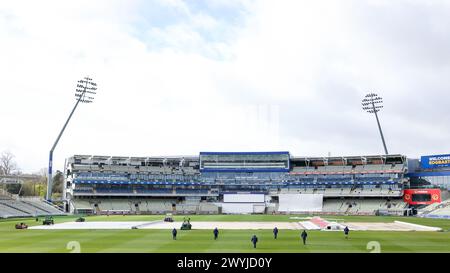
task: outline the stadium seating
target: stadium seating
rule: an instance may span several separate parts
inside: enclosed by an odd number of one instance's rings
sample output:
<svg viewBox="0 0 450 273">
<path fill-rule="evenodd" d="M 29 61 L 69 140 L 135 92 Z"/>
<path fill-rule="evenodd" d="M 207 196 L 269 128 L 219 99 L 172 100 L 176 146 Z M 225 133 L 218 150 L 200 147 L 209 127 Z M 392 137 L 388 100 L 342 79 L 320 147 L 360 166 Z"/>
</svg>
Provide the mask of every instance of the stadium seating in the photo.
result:
<svg viewBox="0 0 450 273">
<path fill-rule="evenodd" d="M 74 207 L 78 210 L 82 210 L 93 209 L 93 203 L 92 205 L 89 201 L 81 199 L 74 199 L 73 204 Z"/>
<path fill-rule="evenodd" d="M 329 200 L 324 200 L 322 211 L 325 212 L 335 213 L 344 212 L 343 208 L 344 202 L 341 200 L 327 199 Z"/>
<path fill-rule="evenodd" d="M 208 192 L 208 190 L 192 189 L 177 189 L 176 192 L 178 194 L 207 194 Z"/>
<path fill-rule="evenodd" d="M 127 194 L 132 193 L 134 192 L 132 188 L 116 188 L 110 187 L 112 188 L 96 188 L 96 192 L 99 193 L 117 194 Z"/>
<path fill-rule="evenodd" d="M 9 206 L 6 204 L 0 202 L 0 218 L 20 217 L 24 217 L 31 216 L 29 213 L 16 209 L 13 207 Z"/>
<path fill-rule="evenodd" d="M 420 210 L 418 214 L 427 217 L 435 217 L 450 218 L 450 200 L 445 200 L 441 203 L 435 203 L 428 206 Z"/>
<path fill-rule="evenodd" d="M 100 211 L 116 211 L 131 212 L 132 210 L 132 206 L 131 206 L 129 201 L 127 200 L 122 200 L 106 199 L 98 203 L 98 207 Z"/>
<path fill-rule="evenodd" d="M 62 213 L 62 211 L 54 206 L 42 201 L 38 199 L 22 199 L 21 202 L 25 204 L 29 205 L 36 208 L 38 210 L 39 210 L 41 215 L 61 215 Z"/>
<path fill-rule="evenodd" d="M 218 213 L 218 206 L 212 203 L 196 201 L 193 200 L 188 202 L 179 203 L 175 200 L 161 199 L 135 199 L 131 201 L 124 199 L 96 199 L 86 200 L 78 199 L 72 203 L 77 211 L 94 210 L 94 204 L 98 204 L 99 213 L 112 213 L 116 212 L 125 213 L 158 214 L 169 213 L 167 212 L 186 214 L 196 213 L 213 214 Z M 175 210 L 173 210 L 173 204 L 175 204 Z M 135 204 L 139 205 L 136 208 Z"/>
<path fill-rule="evenodd" d="M 267 211 L 276 212 L 278 194 L 290 193 L 295 194 L 322 194 L 324 198 L 324 211 L 343 213 L 371 213 L 376 209 L 385 207 L 383 197 L 400 200 L 403 184 L 403 176 L 401 172 L 405 170 L 406 157 L 399 155 L 377 156 L 294 158 L 283 152 L 279 154 L 262 153 L 264 160 L 271 158 L 266 162 L 261 162 L 261 152 L 254 156 L 244 153 L 245 160 L 240 159 L 242 152 L 236 155 L 202 153 L 198 156 L 184 157 L 116 157 L 94 156 L 75 156 L 67 159 L 67 182 L 72 186 L 66 190 L 71 200 L 70 209 L 90 210 L 94 212 L 113 211 L 126 211 L 130 213 L 205 213 L 218 212 L 224 193 L 230 192 L 247 193 L 264 193 L 270 200 L 271 206 L 266 205 Z M 267 168 L 263 171 L 248 171 L 249 165 Z M 229 168 L 242 166 L 242 170 Z M 94 207 L 95 201 L 99 205 Z M 400 169 L 399 173 L 393 172 Z"/>
<path fill-rule="evenodd" d="M 94 188 L 86 189 L 80 188 L 76 188 L 75 190 L 74 188 L 74 193 L 76 194 L 81 193 L 90 194 L 94 192 L 93 189 Z"/>
<path fill-rule="evenodd" d="M 368 215 L 366 214 L 374 215 L 377 210 L 400 210 L 404 208 L 406 204 L 402 202 L 389 202 L 384 199 L 325 199 L 323 205 L 322 212 L 327 213 L 343 214 L 356 215 L 361 214 Z"/>
<path fill-rule="evenodd" d="M 176 207 L 176 211 L 177 213 L 190 214 L 194 214 L 198 212 L 198 205 L 186 204 L 177 204 Z"/>
<path fill-rule="evenodd" d="M 343 172 L 344 170 L 344 166 L 326 166 L 324 169 L 324 171 L 329 172 Z"/>
<path fill-rule="evenodd" d="M 41 200 L 36 198 L 24 199 L 16 199 L 5 196 L 0 197 L 0 218 L 21 217 L 30 217 L 52 215 L 65 215 L 65 213 L 51 205 Z"/>
<path fill-rule="evenodd" d="M 431 215 L 446 216 L 450 216 L 450 205 L 447 205 L 447 206 L 440 208 L 439 208 L 435 210 L 431 213 L 430 213 Z"/>
<path fill-rule="evenodd" d="M 219 210 L 218 211 L 218 206 L 212 203 L 203 202 L 199 204 L 198 208 L 200 213 L 213 214 L 217 214 Z"/>
<path fill-rule="evenodd" d="M 173 209 L 172 206 L 173 203 L 176 203 L 176 200 L 170 200 L 160 199 L 162 200 L 154 199 L 148 199 L 146 200 L 141 200 L 139 204 L 139 209 L 141 213 L 155 213 L 153 214 L 159 213 L 163 213 L 172 212 Z"/>
</svg>

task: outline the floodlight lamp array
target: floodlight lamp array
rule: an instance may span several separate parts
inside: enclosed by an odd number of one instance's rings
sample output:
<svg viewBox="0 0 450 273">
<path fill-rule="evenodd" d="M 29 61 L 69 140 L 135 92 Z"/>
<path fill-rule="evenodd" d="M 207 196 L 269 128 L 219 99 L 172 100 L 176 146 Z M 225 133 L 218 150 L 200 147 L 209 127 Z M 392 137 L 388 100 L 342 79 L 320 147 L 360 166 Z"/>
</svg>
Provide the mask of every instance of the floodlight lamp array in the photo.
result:
<svg viewBox="0 0 450 273">
<path fill-rule="evenodd" d="M 374 93 L 368 93 L 362 101 L 362 109 L 369 113 L 375 113 L 380 111 L 383 107 L 382 102 L 383 104 L 383 101 L 381 97 Z"/>
<path fill-rule="evenodd" d="M 75 95 L 76 99 L 83 103 L 92 103 L 94 99 L 94 95 L 96 94 L 97 86 L 97 84 L 92 81 L 92 78 L 88 77 L 84 77 L 83 79 L 78 81 L 77 84 L 76 91 Z"/>
</svg>

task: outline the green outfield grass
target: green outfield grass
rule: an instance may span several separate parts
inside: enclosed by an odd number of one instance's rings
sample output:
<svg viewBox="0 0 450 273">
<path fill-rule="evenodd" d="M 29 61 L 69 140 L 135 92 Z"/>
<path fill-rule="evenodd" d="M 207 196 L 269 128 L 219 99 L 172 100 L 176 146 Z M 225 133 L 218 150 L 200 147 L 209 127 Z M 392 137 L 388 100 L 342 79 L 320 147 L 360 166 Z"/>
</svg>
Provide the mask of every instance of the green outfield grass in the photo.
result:
<svg viewBox="0 0 450 273">
<path fill-rule="evenodd" d="M 12 219 L 0 221 L 0 252 L 26 252 L 30 253 L 39 252 L 71 252 L 66 247 L 68 242 L 73 241 L 80 242 L 81 252 L 161 252 L 165 253 L 180 252 L 203 252 L 208 253 L 231 252 L 235 253 L 244 252 L 256 253 L 267 252 L 368 252 L 367 245 L 370 241 L 380 242 L 381 252 L 450 252 L 450 220 L 397 217 L 353 216 L 322 217 L 324 218 L 344 220 L 348 222 L 392 222 L 396 220 L 443 228 L 445 232 L 377 232 L 355 231 L 350 233 L 350 239 L 346 240 L 341 232 L 309 231 L 308 245 L 304 246 L 299 241 L 299 231 L 281 229 L 278 240 L 274 240 L 270 230 L 221 230 L 219 240 L 214 241 L 212 231 L 202 230 L 179 231 L 177 241 L 172 240 L 170 230 L 22 230 L 14 230 L 14 224 L 24 222 L 31 226 L 41 224 L 43 219 L 37 223 L 34 219 Z M 285 215 L 192 215 L 190 221 L 296 221 Z M 85 221 L 144 221 L 161 220 L 164 216 L 95 216 L 87 217 Z M 75 220 L 76 216 L 55 217 L 55 222 L 59 223 Z M 259 238 L 258 247 L 254 250 L 249 239 L 255 233 Z M 176 221 L 181 222 L 184 216 L 174 216 Z"/>
</svg>

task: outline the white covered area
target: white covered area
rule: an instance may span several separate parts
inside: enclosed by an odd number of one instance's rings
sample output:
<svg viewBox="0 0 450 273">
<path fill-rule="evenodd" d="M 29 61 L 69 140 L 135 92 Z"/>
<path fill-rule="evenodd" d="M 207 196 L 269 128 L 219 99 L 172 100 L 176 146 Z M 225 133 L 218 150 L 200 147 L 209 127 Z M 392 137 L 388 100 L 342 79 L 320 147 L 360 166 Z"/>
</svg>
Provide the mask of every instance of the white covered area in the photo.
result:
<svg viewBox="0 0 450 273">
<path fill-rule="evenodd" d="M 39 229 L 58 230 L 62 229 L 63 230 L 76 230 L 81 229 L 94 230 L 98 229 L 102 230 L 107 229 L 132 229 L 133 227 L 147 224 L 150 222 L 67 222 L 51 225 L 45 225 L 29 227 L 29 229 Z"/>
<path fill-rule="evenodd" d="M 443 229 L 436 227 L 432 227 L 421 225 L 415 224 L 399 221 L 394 221 L 393 223 L 373 222 L 366 222 L 368 223 L 361 222 L 354 222 L 344 223 L 344 225 L 348 226 L 351 231 L 409 231 L 440 231 Z"/>
<path fill-rule="evenodd" d="M 182 222 L 170 222 L 158 221 L 142 222 L 134 221 L 132 222 L 69 222 L 52 225 L 45 225 L 29 227 L 29 229 L 48 230 L 112 230 L 131 229 L 135 228 L 140 229 L 149 229 L 170 230 L 174 228 L 180 229 Z M 212 230 L 217 227 L 220 230 L 272 230 L 275 226 L 279 229 L 292 230 L 298 230 L 302 229 L 313 230 L 321 230 L 321 228 L 311 221 L 291 222 L 231 222 L 195 221 L 190 223 L 192 224 L 192 229 L 203 230 Z M 440 231 L 440 228 L 426 226 L 397 221 L 387 223 L 381 223 L 373 222 L 361 223 L 352 222 L 330 223 L 327 225 L 339 226 L 339 229 L 333 228 L 330 230 L 342 230 L 344 226 L 348 226 L 351 231 Z M 327 228 L 323 228 L 322 230 L 327 230 Z"/>
<path fill-rule="evenodd" d="M 220 231 L 221 229 L 240 230 L 272 230 L 275 226 L 279 229 L 285 229 L 294 230 L 303 229 L 303 227 L 300 223 L 296 222 L 214 222 L 206 221 L 202 222 L 201 221 L 197 222 L 191 222 L 192 226 L 192 229 L 208 230 L 212 230 L 217 227 Z M 142 226 L 141 229 L 167 229 L 180 228 L 181 222 L 160 222 L 150 225 Z"/>
<path fill-rule="evenodd" d="M 279 206 L 278 211 L 283 212 L 321 212 L 323 205 L 323 194 L 279 194 Z"/>
<path fill-rule="evenodd" d="M 29 229 L 63 230 L 76 230 L 81 229 L 85 230 L 118 229 L 131 229 L 135 228 L 140 229 L 174 229 L 172 228 L 180 229 L 182 222 L 174 222 L 154 221 L 152 222 L 69 222 L 52 225 L 45 225 L 30 227 Z M 204 222 L 200 221 L 198 222 L 191 222 L 192 226 L 192 229 L 205 229 L 212 230 L 217 227 L 219 229 L 246 230 L 268 229 L 271 230 L 275 227 L 279 229 L 285 229 L 296 230 L 305 228 L 303 225 L 297 222 L 220 222 L 206 221 Z"/>
</svg>

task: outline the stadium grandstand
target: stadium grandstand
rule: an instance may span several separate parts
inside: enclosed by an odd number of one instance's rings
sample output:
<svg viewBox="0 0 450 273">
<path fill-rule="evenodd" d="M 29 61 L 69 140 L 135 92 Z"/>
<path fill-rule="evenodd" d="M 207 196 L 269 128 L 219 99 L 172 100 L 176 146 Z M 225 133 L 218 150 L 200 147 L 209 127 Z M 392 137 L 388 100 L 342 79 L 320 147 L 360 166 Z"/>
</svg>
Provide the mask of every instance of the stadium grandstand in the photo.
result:
<svg viewBox="0 0 450 273">
<path fill-rule="evenodd" d="M 403 191 L 407 184 L 407 157 L 402 155 L 357 156 L 341 157 L 293 157 L 288 151 L 279 152 L 202 152 L 197 156 L 173 157 L 125 157 L 76 155 L 66 159 L 64 195 L 67 201 L 67 211 L 73 213 L 98 214 L 160 214 L 165 213 L 188 214 L 253 213 L 264 213 L 268 214 L 283 213 L 345 214 L 352 215 L 398 214 L 405 215 L 408 205 L 403 199 Z"/>
<path fill-rule="evenodd" d="M 19 194 L 12 194 L 4 188 L 0 188 L 0 218 L 34 217 L 45 216 L 67 215 L 61 208 L 38 197 L 20 197 Z M 22 179 L 34 179 L 37 177 L 26 175 L 0 175 L 0 184 L 3 186 L 10 184 L 22 184 Z"/>
<path fill-rule="evenodd" d="M 422 217 L 435 218 L 445 218 L 450 219 L 450 196 L 448 190 L 450 190 L 450 154 L 444 155 L 429 155 L 423 156 L 419 159 L 408 159 L 409 172 L 405 175 L 409 180 L 409 185 L 404 191 L 404 201 L 418 210 L 417 214 Z"/>
<path fill-rule="evenodd" d="M 8 218 L 27 217 L 50 216 L 65 215 L 64 211 L 63 211 L 58 207 L 44 201 L 39 198 L 17 198 L 4 191 L 0 191 L 0 218 Z"/>
</svg>

